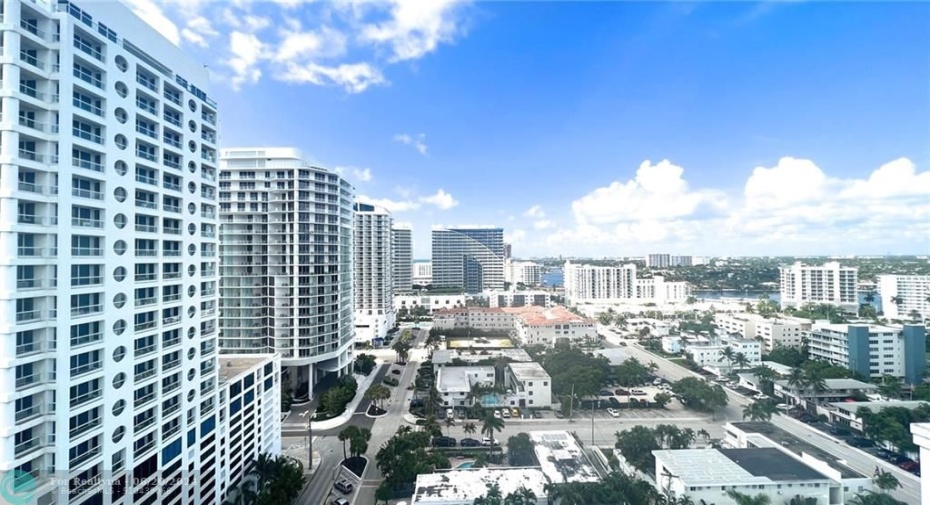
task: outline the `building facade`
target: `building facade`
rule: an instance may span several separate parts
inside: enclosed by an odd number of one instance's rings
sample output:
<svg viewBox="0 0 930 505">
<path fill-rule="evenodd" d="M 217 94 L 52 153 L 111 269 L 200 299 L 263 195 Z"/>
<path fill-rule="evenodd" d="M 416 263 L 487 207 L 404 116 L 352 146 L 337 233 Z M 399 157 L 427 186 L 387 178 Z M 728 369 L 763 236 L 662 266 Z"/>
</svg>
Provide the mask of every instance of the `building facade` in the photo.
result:
<svg viewBox="0 0 930 505">
<path fill-rule="evenodd" d="M 494 227 L 466 227 L 456 228 L 434 227 L 432 231 L 432 283 L 434 287 L 462 289 L 468 293 L 479 293 L 486 290 L 498 290 L 504 288 L 504 268 L 503 229 Z"/>
<path fill-rule="evenodd" d="M 502 309 L 514 316 L 514 322 L 516 333 L 516 338 L 522 346 L 539 345 L 550 347 L 560 342 L 574 343 L 586 341 L 597 341 L 596 320 L 578 315 L 561 306 L 556 306 L 549 308 L 530 306 L 532 307 Z"/>
<path fill-rule="evenodd" d="M 638 278 L 636 264 L 612 266 L 599 266 L 578 264 L 566 262 L 564 269 L 565 296 L 570 304 L 589 303 L 654 303 L 659 304 L 685 302 L 691 295 L 691 286 L 685 282 L 666 282 L 662 276 L 654 276 L 650 278 Z"/>
<path fill-rule="evenodd" d="M 220 179 L 221 255 L 221 347 L 228 353 L 278 352 L 282 355 L 283 385 L 300 397 L 327 373 L 344 374 L 352 362 L 354 335 L 353 290 L 354 194 L 352 186 L 337 174 L 305 163 L 295 148 L 237 148 L 223 150 Z"/>
<path fill-rule="evenodd" d="M 504 270 L 505 282 L 512 284 L 512 285 L 523 284 L 527 286 L 535 286 L 540 284 L 541 278 L 542 266 L 538 263 L 527 261 L 513 261 L 509 259 L 505 261 Z"/>
<path fill-rule="evenodd" d="M 775 347 L 780 346 L 800 349 L 811 328 L 811 324 L 809 320 L 798 318 L 767 318 L 757 314 L 735 313 L 716 313 L 714 320 L 715 324 L 726 333 L 738 334 L 747 339 L 757 339 L 763 343 L 765 352 L 771 352 Z"/>
<path fill-rule="evenodd" d="M 412 267 L 412 284 L 419 286 L 425 286 L 432 283 L 432 265 L 431 261 L 418 260 L 413 262 Z"/>
<path fill-rule="evenodd" d="M 719 337 L 708 342 L 692 343 L 681 343 L 684 352 L 689 355 L 695 363 L 719 375 L 728 374 L 739 369 L 738 365 L 733 359 L 728 360 L 724 355 L 726 348 L 732 349 L 734 355 L 741 353 L 748 362 L 742 367 L 747 370 L 761 364 L 762 352 L 762 346 L 760 342 L 729 335 Z"/>
<path fill-rule="evenodd" d="M 0 167 L 0 400 L 0 477 L 5 483 L 3 497 L 21 503 L 216 503 L 222 499 L 217 456 L 222 445 L 217 435 L 217 193 L 217 104 L 206 95 L 210 79 L 203 65 L 191 59 L 120 3 L 25 2 L 5 0 L 2 5 L 5 23 L 0 29 L 4 48 Z M 16 496 L 18 485 L 36 485 L 26 496 Z"/>
<path fill-rule="evenodd" d="M 459 329 L 470 328 L 483 331 L 502 331 L 510 334 L 514 329 L 514 315 L 499 308 L 457 308 L 440 309 L 433 312 L 433 327 L 439 329 Z"/>
<path fill-rule="evenodd" d="M 548 291 L 535 290 L 531 291 L 490 291 L 485 293 L 489 301 L 489 306 L 493 308 L 498 307 L 518 307 L 531 306 L 552 307 L 554 304 L 552 300 L 552 293 Z"/>
<path fill-rule="evenodd" d="M 392 229 L 393 263 L 394 291 L 400 293 L 412 291 L 414 282 L 413 277 L 413 249 L 412 228 L 410 224 L 406 223 L 395 223 Z"/>
<path fill-rule="evenodd" d="M 926 349 L 925 328 L 920 325 L 888 326 L 860 324 L 830 324 L 821 322 L 813 325 L 810 334 L 808 347 L 811 359 L 825 360 L 833 364 L 846 367 L 866 377 L 880 377 L 887 375 L 905 379 L 908 384 L 921 384 L 926 365 L 925 354 Z"/>
<path fill-rule="evenodd" d="M 365 345 L 370 344 L 376 339 L 383 339 L 395 323 L 395 313 L 393 304 L 394 284 L 394 261 L 397 251 L 392 239 L 398 236 L 394 234 L 392 216 L 386 209 L 358 202 L 355 206 L 354 281 L 355 343 Z"/>
<path fill-rule="evenodd" d="M 466 302 L 466 296 L 463 294 L 451 294 L 449 295 L 395 295 L 394 300 L 395 311 L 400 311 L 403 307 L 409 311 L 417 307 L 424 307 L 431 313 L 441 309 L 465 308 Z"/>
<path fill-rule="evenodd" d="M 930 318 L 930 275 L 880 275 L 879 280 L 879 291 L 882 309 L 886 318 L 891 319 L 912 319 L 915 314 L 922 320 Z"/>
<path fill-rule="evenodd" d="M 794 265 L 780 267 L 780 300 L 782 308 L 793 307 L 797 308 L 807 304 L 825 304 L 834 305 L 848 311 L 856 312 L 859 306 L 857 290 L 858 274 L 857 268 L 841 266 L 838 262 L 830 262 L 817 266 L 806 265 L 797 261 Z"/>
</svg>

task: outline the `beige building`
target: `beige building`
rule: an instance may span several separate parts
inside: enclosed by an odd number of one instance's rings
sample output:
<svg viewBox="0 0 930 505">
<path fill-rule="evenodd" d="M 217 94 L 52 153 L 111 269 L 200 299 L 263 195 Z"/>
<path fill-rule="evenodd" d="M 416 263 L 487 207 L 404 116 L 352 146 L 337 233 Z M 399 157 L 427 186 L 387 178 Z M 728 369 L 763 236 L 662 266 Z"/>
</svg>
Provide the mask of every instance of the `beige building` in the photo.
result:
<svg viewBox="0 0 930 505">
<path fill-rule="evenodd" d="M 811 322 L 805 319 L 795 318 L 767 318 L 757 314 L 737 313 L 733 314 L 719 313 L 715 315 L 715 324 L 727 333 L 740 335 L 747 339 L 756 339 L 763 343 L 764 352 L 770 352 L 777 346 L 800 348 L 802 344 L 802 340 L 808 336 L 811 328 Z"/>
</svg>

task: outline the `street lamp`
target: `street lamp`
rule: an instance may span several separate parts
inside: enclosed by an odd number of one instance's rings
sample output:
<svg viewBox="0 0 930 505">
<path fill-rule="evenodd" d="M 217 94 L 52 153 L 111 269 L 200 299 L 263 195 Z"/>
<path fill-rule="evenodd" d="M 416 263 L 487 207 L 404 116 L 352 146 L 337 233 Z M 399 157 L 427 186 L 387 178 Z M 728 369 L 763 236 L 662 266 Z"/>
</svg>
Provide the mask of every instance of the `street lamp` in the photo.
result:
<svg viewBox="0 0 930 505">
<path fill-rule="evenodd" d="M 307 427 L 308 435 L 308 469 L 311 470 L 313 469 L 313 463 L 312 459 L 313 457 L 312 434 L 312 413 L 308 417 Z"/>
</svg>

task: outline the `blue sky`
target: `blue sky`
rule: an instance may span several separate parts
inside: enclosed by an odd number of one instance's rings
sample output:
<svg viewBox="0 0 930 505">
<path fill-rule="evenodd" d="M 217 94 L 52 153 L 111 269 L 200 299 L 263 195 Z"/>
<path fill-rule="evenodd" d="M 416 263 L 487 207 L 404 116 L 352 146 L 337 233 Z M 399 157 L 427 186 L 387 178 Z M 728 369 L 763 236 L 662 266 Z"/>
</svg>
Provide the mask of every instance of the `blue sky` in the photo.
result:
<svg viewBox="0 0 930 505">
<path fill-rule="evenodd" d="M 222 145 L 298 146 L 310 160 L 345 173 L 365 199 L 392 208 L 396 220 L 413 223 L 416 257 L 428 257 L 430 225 L 493 224 L 504 227 L 517 255 L 614 256 L 662 252 L 703 255 L 926 253 L 930 238 L 930 5 L 921 3 L 789 2 L 770 3 L 730 2 L 390 2 L 165 2 L 133 0 L 128 2 L 156 28 L 210 66 L 214 80 L 211 94 L 220 104 Z"/>
</svg>

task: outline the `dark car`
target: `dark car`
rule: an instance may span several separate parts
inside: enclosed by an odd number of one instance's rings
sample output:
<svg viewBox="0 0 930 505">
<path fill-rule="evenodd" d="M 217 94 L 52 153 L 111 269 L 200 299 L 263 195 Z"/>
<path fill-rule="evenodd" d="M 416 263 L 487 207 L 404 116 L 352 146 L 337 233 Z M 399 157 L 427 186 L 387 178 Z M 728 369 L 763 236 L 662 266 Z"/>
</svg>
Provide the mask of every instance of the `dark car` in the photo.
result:
<svg viewBox="0 0 930 505">
<path fill-rule="evenodd" d="M 844 427 L 838 426 L 834 426 L 830 428 L 830 433 L 834 435 L 842 436 L 846 436 L 850 435 L 850 430 Z"/>
<path fill-rule="evenodd" d="M 480 447 L 482 443 L 478 440 L 470 438 L 463 438 L 460 443 L 461 447 Z"/>
<path fill-rule="evenodd" d="M 390 372 L 393 374 L 400 375 L 401 373 L 401 371 L 397 369 L 395 369 Z"/>
<path fill-rule="evenodd" d="M 621 346 L 626 347 L 627 345 L 627 343 L 622 341 L 618 344 Z"/>
<path fill-rule="evenodd" d="M 533 410 L 532 412 L 533 418 L 538 419 L 542 418 L 542 413 L 536 410 Z"/>
<path fill-rule="evenodd" d="M 627 396 L 629 395 L 629 391 L 625 389 L 621 388 L 619 388 L 614 391 L 615 396 L 616 395 L 623 396 Z"/>
<path fill-rule="evenodd" d="M 599 396 L 613 396 L 613 394 L 611 391 L 604 389 L 606 390 L 600 390 L 599 392 Z"/>
<path fill-rule="evenodd" d="M 874 447 L 874 442 L 866 438 L 860 437 L 854 437 L 848 441 L 848 444 L 853 447 L 861 448 Z"/>
<path fill-rule="evenodd" d="M 909 472 L 919 469 L 919 464 L 916 462 L 909 459 L 905 461 L 898 464 L 899 468 L 900 468 Z"/>
<path fill-rule="evenodd" d="M 457 442 L 455 438 L 449 437 L 435 437 L 432 442 L 433 447 L 455 447 Z"/>
</svg>

